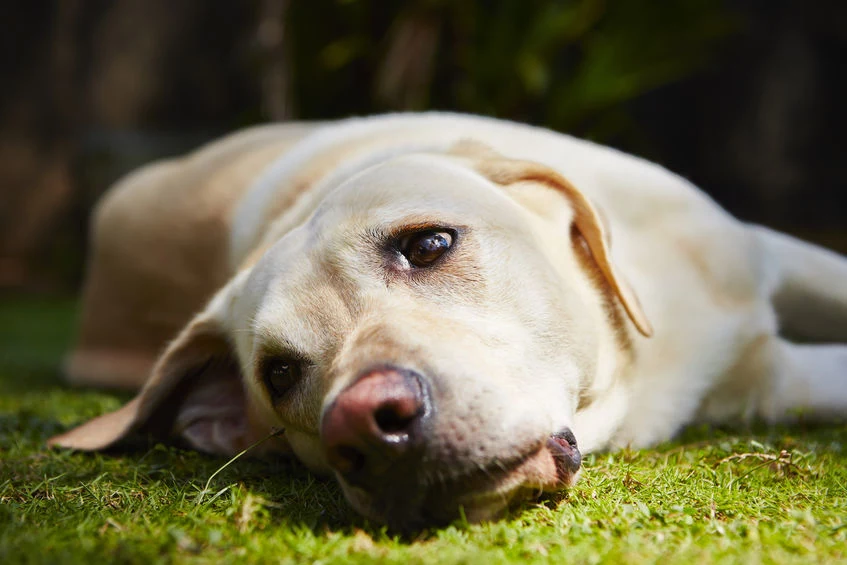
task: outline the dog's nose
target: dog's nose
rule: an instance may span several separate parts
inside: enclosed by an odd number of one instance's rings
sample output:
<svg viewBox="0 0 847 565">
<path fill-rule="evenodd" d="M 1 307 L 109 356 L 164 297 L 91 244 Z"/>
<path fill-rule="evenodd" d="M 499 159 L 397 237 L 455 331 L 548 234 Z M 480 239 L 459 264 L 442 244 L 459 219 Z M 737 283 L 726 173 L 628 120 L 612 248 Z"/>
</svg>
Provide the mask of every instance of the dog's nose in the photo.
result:
<svg viewBox="0 0 847 565">
<path fill-rule="evenodd" d="M 409 456 L 422 441 L 421 428 L 430 411 L 428 398 L 422 377 L 413 372 L 389 367 L 369 370 L 340 394 L 324 413 L 321 429 L 321 434 L 326 457 L 329 464 L 351 482 L 376 479 L 401 459 Z"/>
</svg>

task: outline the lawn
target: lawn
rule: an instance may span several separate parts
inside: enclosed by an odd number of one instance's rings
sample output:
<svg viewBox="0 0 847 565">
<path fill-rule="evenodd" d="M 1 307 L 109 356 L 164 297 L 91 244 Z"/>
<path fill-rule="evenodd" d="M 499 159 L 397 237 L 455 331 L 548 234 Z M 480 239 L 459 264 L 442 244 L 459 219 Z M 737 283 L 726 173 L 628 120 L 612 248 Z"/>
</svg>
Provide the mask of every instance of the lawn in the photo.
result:
<svg viewBox="0 0 847 565">
<path fill-rule="evenodd" d="M 202 498 L 205 483 L 225 461 L 170 447 L 139 442 L 117 453 L 91 455 L 46 450 L 43 443 L 48 436 L 120 404 L 127 395 L 67 388 L 59 380 L 56 367 L 73 325 L 74 305 L 69 300 L 7 300 L 0 302 L 0 563 L 232 562 L 329 563 L 397 563 L 622 562 L 683 562 L 806 563 L 847 562 L 847 426 L 712 430 L 700 428 L 688 430 L 676 441 L 648 451 L 627 451 L 586 457 L 583 480 L 566 495 L 526 505 L 503 521 L 478 525 L 457 524 L 401 538 L 352 514 L 334 483 L 314 478 L 293 462 L 239 460 L 216 475 Z"/>
</svg>

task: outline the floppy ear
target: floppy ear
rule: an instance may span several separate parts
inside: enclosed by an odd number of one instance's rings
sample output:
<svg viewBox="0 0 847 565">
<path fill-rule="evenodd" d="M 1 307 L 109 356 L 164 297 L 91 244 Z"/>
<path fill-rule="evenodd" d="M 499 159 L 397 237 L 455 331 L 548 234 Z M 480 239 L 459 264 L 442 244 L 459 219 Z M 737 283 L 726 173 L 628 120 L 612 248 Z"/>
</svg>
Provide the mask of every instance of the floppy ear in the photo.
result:
<svg viewBox="0 0 847 565">
<path fill-rule="evenodd" d="M 237 453 L 270 433 L 270 427 L 261 425 L 249 405 L 240 369 L 225 329 L 224 318 L 229 301 L 228 287 L 224 288 L 180 333 L 159 358 L 145 386 L 135 398 L 118 410 L 101 416 L 48 441 L 49 445 L 90 451 L 104 449 L 135 432 L 147 433 L 162 438 L 177 436 L 199 451 L 225 455 Z M 288 451 L 287 446 L 282 439 L 270 449 Z"/>
<path fill-rule="evenodd" d="M 565 178 L 552 169 L 542 164 L 529 161 L 515 160 L 501 156 L 483 144 L 469 140 L 459 142 L 451 151 L 452 154 L 471 160 L 475 169 L 491 181 L 504 186 L 519 182 L 535 182 L 543 184 L 560 192 L 570 201 L 574 211 L 574 226 L 586 243 L 593 259 L 608 285 L 623 306 L 629 318 L 641 334 L 647 337 L 652 336 L 653 330 L 635 294 L 624 279 L 615 269 L 612 263 L 608 245 L 609 238 L 600 215 L 587 198 Z"/>
</svg>

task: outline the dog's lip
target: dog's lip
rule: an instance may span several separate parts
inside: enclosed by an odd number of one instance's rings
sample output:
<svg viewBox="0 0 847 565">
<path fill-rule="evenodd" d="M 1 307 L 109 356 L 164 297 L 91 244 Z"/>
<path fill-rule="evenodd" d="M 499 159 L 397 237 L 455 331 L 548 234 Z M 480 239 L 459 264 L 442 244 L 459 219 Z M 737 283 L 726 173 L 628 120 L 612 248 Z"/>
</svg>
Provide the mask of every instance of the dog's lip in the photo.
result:
<svg viewBox="0 0 847 565">
<path fill-rule="evenodd" d="M 555 466 L 558 481 L 564 486 L 569 486 L 578 472 L 581 465 L 581 455 L 574 440 L 573 444 L 565 437 L 558 434 L 553 434 L 547 441 L 545 446 L 551 453 Z"/>
<path fill-rule="evenodd" d="M 504 462 L 500 461 L 455 481 L 450 491 L 461 493 L 458 498 L 461 502 L 466 501 L 487 500 L 495 496 L 506 501 L 519 491 L 540 495 L 545 492 L 555 492 L 573 486 L 578 476 L 581 457 L 577 448 L 556 434 L 552 434 L 548 438 L 538 443 L 521 455 Z"/>
<path fill-rule="evenodd" d="M 462 507 L 468 520 L 474 522 L 492 518 L 518 500 L 537 497 L 545 493 L 560 491 L 573 485 L 578 474 L 567 454 L 563 452 L 562 438 L 552 434 L 522 453 L 507 460 L 498 460 L 470 472 L 449 477 L 436 477 L 420 482 L 420 496 L 406 499 L 407 505 L 402 512 L 396 513 L 397 508 L 392 501 L 393 495 L 384 492 L 376 493 L 366 491 L 352 485 L 346 486 L 355 490 L 359 511 L 377 520 L 396 526 L 432 525 L 438 523 L 447 523 L 457 516 L 458 508 Z M 387 515 L 380 510 L 386 502 L 391 510 Z"/>
<path fill-rule="evenodd" d="M 539 495 L 544 492 L 552 492 L 564 489 L 573 485 L 578 474 L 580 457 L 578 449 L 556 434 L 552 434 L 547 438 L 534 445 L 521 454 L 506 460 L 499 460 L 469 473 L 430 484 L 428 489 L 442 499 L 452 497 L 460 503 L 486 502 L 495 499 L 507 502 L 519 491 L 534 492 Z"/>
<path fill-rule="evenodd" d="M 559 490 L 572 486 L 578 473 L 581 457 L 576 446 L 570 444 L 558 434 L 552 434 L 522 453 L 506 460 L 498 460 L 468 473 L 428 483 L 428 488 L 446 493 L 458 494 L 461 499 L 468 498 L 498 496 L 514 488 L 523 486 L 538 490 L 549 491 Z"/>
</svg>

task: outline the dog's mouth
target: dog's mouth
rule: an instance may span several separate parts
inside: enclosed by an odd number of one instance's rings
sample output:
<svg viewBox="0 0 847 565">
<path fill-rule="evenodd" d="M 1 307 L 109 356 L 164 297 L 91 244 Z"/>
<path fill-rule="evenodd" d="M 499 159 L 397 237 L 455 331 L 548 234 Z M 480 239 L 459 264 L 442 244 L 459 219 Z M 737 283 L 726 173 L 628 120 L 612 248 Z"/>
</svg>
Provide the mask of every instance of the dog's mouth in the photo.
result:
<svg viewBox="0 0 847 565">
<path fill-rule="evenodd" d="M 445 494 L 452 494 L 460 497 L 464 494 L 488 496 L 518 487 L 540 493 L 560 490 L 574 485 L 581 463 L 581 457 L 572 434 L 553 434 L 549 438 L 518 456 L 507 460 L 497 460 L 484 467 L 451 480 L 444 482 Z"/>
<path fill-rule="evenodd" d="M 413 530 L 428 526 L 444 525 L 461 517 L 472 523 L 497 518 L 518 502 L 538 497 L 545 493 L 560 491 L 573 485 L 578 478 L 581 456 L 571 433 L 553 435 L 519 455 L 506 460 L 496 460 L 471 472 L 455 475 L 430 469 L 408 474 L 408 480 L 376 491 L 368 491 L 341 481 L 349 502 L 363 515 L 401 530 Z"/>
</svg>

